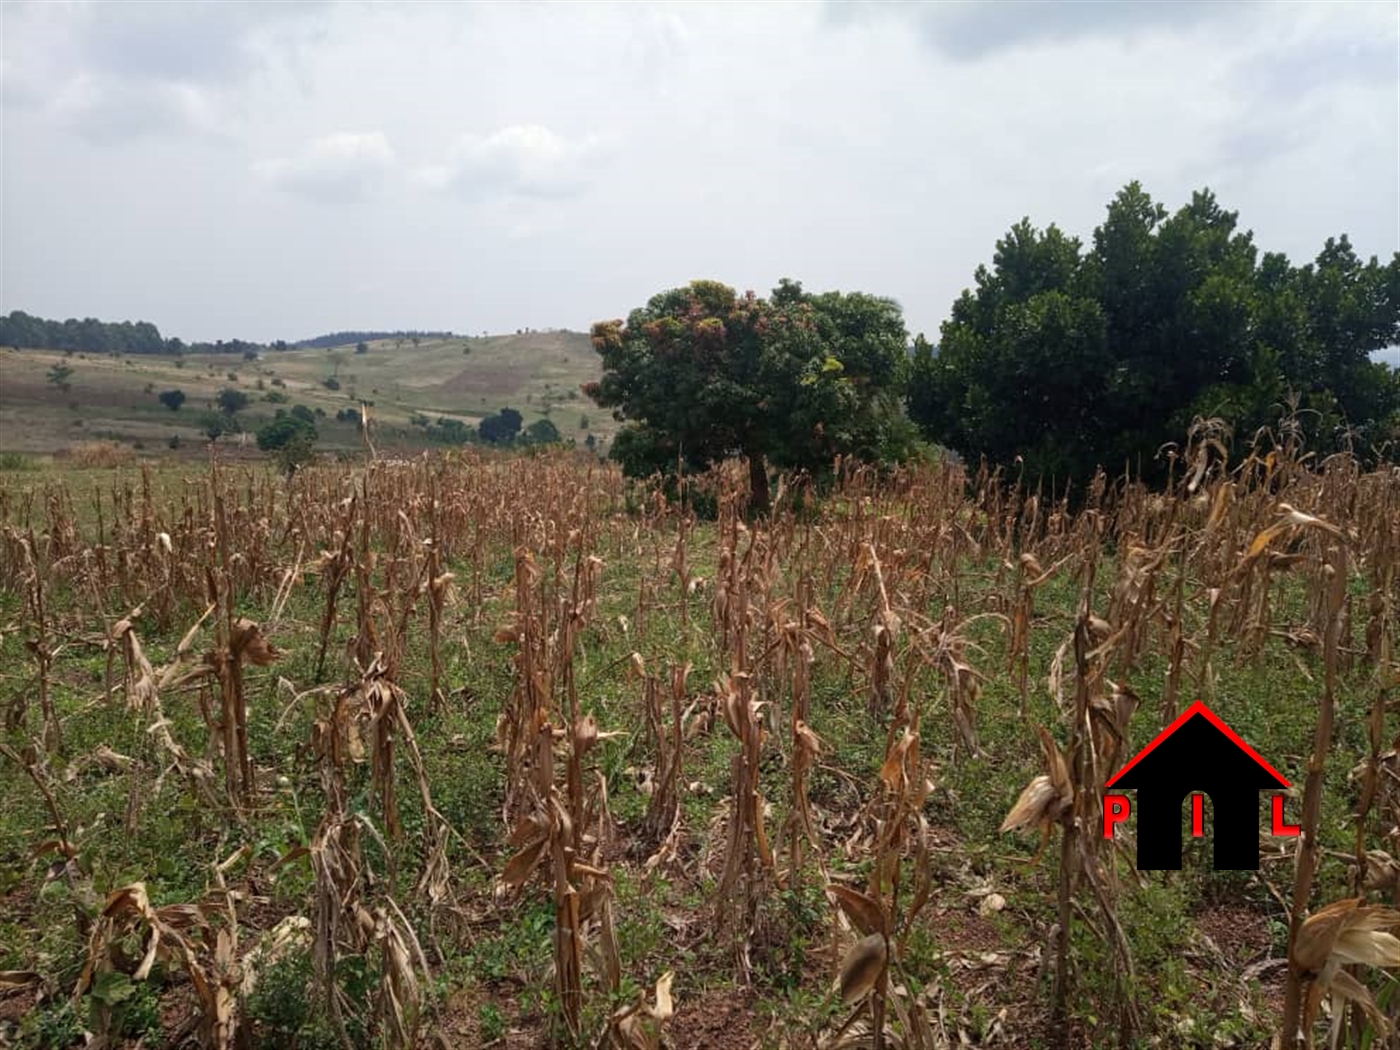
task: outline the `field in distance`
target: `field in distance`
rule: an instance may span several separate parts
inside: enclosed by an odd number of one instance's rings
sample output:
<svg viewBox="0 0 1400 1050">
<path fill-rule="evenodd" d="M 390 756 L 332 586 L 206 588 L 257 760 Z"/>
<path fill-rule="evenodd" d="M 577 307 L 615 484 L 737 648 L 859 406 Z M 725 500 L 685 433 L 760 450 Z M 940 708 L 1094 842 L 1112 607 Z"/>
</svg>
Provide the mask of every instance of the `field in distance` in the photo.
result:
<svg viewBox="0 0 1400 1050">
<path fill-rule="evenodd" d="M 220 390 L 230 386 L 248 395 L 249 406 L 237 415 L 239 424 L 251 435 L 280 409 L 302 404 L 325 415 L 317 420 L 323 449 L 360 447 L 357 424 L 335 416 L 366 401 L 387 445 L 426 444 L 426 430 L 414 424 L 453 418 L 469 426 L 507 406 L 520 410 L 526 425 L 548 415 L 564 438 L 583 443 L 591 432 L 600 443 L 611 436 L 617 425 L 582 394 L 580 385 L 601 375 L 600 363 L 586 334 L 566 331 L 532 332 L 511 335 L 371 341 L 363 354 L 353 344 L 331 348 L 266 351 L 252 361 L 238 354 L 127 355 L 0 348 L 0 452 L 53 453 L 80 442 L 98 439 L 154 450 L 165 449 L 176 435 L 183 447 L 203 443 L 202 423 Z M 167 389 L 185 393 L 183 407 L 172 412 L 158 398 Z M 49 379 L 55 367 L 72 369 L 60 382 Z"/>
</svg>

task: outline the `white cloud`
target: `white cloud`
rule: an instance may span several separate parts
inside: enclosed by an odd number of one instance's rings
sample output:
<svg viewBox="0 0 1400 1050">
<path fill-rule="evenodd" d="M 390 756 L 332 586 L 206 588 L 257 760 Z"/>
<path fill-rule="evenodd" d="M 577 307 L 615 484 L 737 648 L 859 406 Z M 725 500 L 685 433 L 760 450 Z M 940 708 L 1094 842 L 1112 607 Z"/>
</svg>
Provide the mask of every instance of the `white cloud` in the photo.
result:
<svg viewBox="0 0 1400 1050">
<path fill-rule="evenodd" d="M 450 189 L 469 197 L 511 195 L 532 198 L 564 198 L 580 193 L 596 174 L 601 162 L 601 142 L 593 136 L 572 141 L 541 125 L 525 124 L 506 126 L 486 136 L 463 136 L 457 143 L 446 163 L 426 165 L 418 170 L 413 181 L 430 189 Z"/>
<path fill-rule="evenodd" d="M 363 199 L 381 189 L 395 164 L 395 155 L 384 133 L 376 130 L 362 133 L 339 132 L 312 140 L 294 157 L 259 161 L 253 167 L 255 175 L 272 186 L 315 199 L 342 201 Z"/>
</svg>

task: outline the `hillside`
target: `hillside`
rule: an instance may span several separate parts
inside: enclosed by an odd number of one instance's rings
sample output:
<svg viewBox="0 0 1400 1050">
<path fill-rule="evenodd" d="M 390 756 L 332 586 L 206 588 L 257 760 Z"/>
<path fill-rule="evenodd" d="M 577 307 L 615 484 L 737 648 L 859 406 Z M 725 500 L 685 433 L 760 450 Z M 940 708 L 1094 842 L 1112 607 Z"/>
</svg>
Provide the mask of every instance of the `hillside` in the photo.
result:
<svg viewBox="0 0 1400 1050">
<path fill-rule="evenodd" d="M 0 452 L 53 453 L 79 441 L 98 438 L 163 450 L 177 434 L 183 444 L 201 442 L 200 423 L 220 389 L 232 386 L 246 393 L 251 403 L 238 419 L 251 432 L 281 408 L 303 403 L 326 414 L 320 426 L 323 448 L 357 448 L 361 440 L 353 423 L 336 423 L 336 414 L 365 400 L 373 403 L 372 414 L 388 444 L 421 444 L 423 432 L 410 421 L 445 417 L 471 424 L 507 405 L 519 409 L 527 424 L 547 413 L 564 437 L 583 442 L 590 432 L 603 441 L 617 426 L 578 389 L 601 372 L 586 334 L 560 331 L 496 336 L 421 340 L 416 348 L 407 340 L 389 339 L 370 343 L 365 354 L 356 353 L 355 345 L 267 352 L 251 362 L 238 355 L 108 355 L 39 350 L 0 350 Z M 158 401 L 160 391 L 180 388 L 188 397 L 181 410 L 172 412 Z M 66 392 L 47 378 L 56 365 L 72 369 Z"/>
</svg>

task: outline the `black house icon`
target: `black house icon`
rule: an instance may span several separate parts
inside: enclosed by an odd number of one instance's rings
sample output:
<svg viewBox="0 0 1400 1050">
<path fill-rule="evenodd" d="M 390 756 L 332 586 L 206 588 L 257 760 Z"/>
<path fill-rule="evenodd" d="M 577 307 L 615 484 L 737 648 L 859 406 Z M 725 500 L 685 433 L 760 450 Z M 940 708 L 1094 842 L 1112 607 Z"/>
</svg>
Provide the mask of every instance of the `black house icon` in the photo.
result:
<svg viewBox="0 0 1400 1050">
<path fill-rule="evenodd" d="M 1106 787 L 1137 790 L 1137 867 L 1141 870 L 1180 870 L 1182 854 L 1182 803 L 1189 793 L 1200 792 L 1211 798 L 1214 829 L 1213 865 L 1216 870 L 1255 870 L 1259 867 L 1260 790 L 1287 788 L 1290 783 L 1204 704 L 1198 700 L 1108 781 Z"/>
</svg>

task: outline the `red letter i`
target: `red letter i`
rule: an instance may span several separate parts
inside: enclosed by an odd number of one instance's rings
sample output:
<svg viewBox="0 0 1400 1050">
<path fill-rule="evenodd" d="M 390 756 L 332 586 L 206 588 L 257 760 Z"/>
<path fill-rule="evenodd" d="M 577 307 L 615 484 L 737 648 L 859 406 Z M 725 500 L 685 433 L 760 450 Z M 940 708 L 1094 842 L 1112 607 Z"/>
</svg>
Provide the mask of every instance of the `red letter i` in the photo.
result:
<svg viewBox="0 0 1400 1050">
<path fill-rule="evenodd" d="M 1203 808 L 1204 796 L 1200 794 L 1193 794 L 1192 799 L 1192 837 L 1204 837 L 1204 812 Z"/>
</svg>

